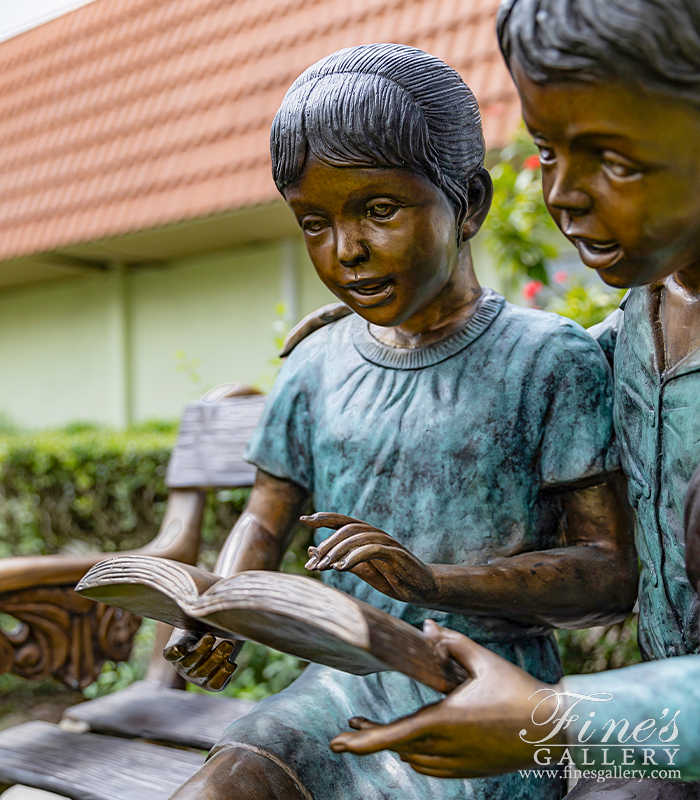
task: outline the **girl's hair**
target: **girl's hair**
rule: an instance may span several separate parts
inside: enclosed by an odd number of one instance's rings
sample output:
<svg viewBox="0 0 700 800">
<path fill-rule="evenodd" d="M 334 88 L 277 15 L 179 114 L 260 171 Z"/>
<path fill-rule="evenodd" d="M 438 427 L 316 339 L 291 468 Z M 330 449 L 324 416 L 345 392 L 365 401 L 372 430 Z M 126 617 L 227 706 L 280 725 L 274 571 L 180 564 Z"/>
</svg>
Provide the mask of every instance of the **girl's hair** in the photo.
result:
<svg viewBox="0 0 700 800">
<path fill-rule="evenodd" d="M 700 107 L 700 3 L 696 0 L 502 0 L 497 25 L 501 49 L 509 65 L 515 61 L 529 79 L 537 83 L 573 80 L 582 81 L 620 80 L 677 97 Z"/>
<path fill-rule="evenodd" d="M 341 50 L 319 61 L 304 72 L 290 87 L 274 120 L 271 133 L 272 175 L 280 192 L 300 177 L 309 154 L 333 166 L 400 167 L 422 174 L 447 195 L 461 222 L 467 210 L 470 178 L 483 167 L 484 144 L 477 100 L 457 72 L 435 57 L 415 48 L 394 44 L 371 44 Z"/>
</svg>

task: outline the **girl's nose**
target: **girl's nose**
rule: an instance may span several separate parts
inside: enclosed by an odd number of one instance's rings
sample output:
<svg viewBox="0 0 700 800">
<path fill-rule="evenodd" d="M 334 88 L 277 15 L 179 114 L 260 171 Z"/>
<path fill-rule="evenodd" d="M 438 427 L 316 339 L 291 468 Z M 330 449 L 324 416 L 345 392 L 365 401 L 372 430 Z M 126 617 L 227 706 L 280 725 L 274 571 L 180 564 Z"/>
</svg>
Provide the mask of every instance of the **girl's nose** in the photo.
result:
<svg viewBox="0 0 700 800">
<path fill-rule="evenodd" d="M 339 227 L 337 230 L 336 239 L 337 259 L 342 266 L 351 268 L 367 261 L 369 257 L 369 251 L 358 230 L 354 226 L 350 228 Z"/>
</svg>

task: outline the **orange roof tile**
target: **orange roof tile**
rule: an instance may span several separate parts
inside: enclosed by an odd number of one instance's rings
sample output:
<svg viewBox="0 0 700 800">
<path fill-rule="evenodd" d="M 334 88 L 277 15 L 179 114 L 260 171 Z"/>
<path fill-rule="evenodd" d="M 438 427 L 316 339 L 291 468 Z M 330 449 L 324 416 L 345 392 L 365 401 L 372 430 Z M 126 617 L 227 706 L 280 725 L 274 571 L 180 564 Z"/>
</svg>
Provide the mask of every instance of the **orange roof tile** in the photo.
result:
<svg viewBox="0 0 700 800">
<path fill-rule="evenodd" d="M 497 50 L 494 21 L 498 0 L 288 0 L 99 0 L 0 45 L 0 259 L 40 252 L 274 200 L 278 196 L 269 174 L 268 134 L 271 121 L 286 89 L 297 75 L 317 59 L 343 46 L 376 41 L 396 41 L 420 47 L 445 59 L 461 72 L 481 102 L 487 145 L 499 146 L 520 118 L 516 94 Z"/>
</svg>

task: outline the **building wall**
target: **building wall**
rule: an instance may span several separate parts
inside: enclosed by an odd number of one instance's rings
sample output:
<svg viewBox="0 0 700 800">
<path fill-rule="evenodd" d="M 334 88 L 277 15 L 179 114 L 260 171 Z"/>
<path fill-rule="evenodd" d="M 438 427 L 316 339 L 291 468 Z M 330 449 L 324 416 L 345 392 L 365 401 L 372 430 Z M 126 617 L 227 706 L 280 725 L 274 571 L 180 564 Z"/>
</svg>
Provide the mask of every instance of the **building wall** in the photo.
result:
<svg viewBox="0 0 700 800">
<path fill-rule="evenodd" d="M 218 384 L 231 381 L 250 383 L 267 392 L 274 378 L 277 341 L 289 326 L 312 310 L 335 299 L 316 277 L 299 236 L 182 259 L 164 267 L 94 273 L 56 283 L 34 284 L 0 292 L 0 414 L 24 428 L 60 427 L 73 422 L 89 422 L 119 427 L 155 419 L 178 419 L 183 406 Z M 474 254 L 482 283 L 499 288 L 486 253 L 477 245 Z"/>
<path fill-rule="evenodd" d="M 145 269 L 124 273 L 99 273 L 62 282 L 14 289 L 0 294 L 0 413 L 25 428 L 56 427 L 80 420 L 118 426 L 127 422 L 177 418 L 183 405 L 217 384 L 234 380 L 269 388 L 274 372 L 272 362 L 285 313 L 278 305 L 295 306 L 297 318 L 334 299 L 314 275 L 300 239 L 279 241 L 191 258 L 157 269 Z"/>
<path fill-rule="evenodd" d="M 75 420 L 112 420 L 117 411 L 113 373 L 108 352 L 111 342 L 111 291 L 105 275 L 98 275 L 57 285 L 17 289 L 0 294 L 0 412 L 21 425 L 49 427 Z"/>
</svg>

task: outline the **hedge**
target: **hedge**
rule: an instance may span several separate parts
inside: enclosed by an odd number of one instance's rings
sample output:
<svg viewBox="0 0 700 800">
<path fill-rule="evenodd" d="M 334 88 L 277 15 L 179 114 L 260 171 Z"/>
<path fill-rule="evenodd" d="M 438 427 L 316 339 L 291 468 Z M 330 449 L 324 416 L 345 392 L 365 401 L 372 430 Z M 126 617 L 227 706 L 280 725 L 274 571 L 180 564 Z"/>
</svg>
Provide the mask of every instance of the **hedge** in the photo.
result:
<svg viewBox="0 0 700 800">
<path fill-rule="evenodd" d="M 175 440 L 173 428 L 164 431 L 136 430 L 121 432 L 95 430 L 27 433 L 0 436 L 0 556 L 96 551 L 109 552 L 142 546 L 152 539 L 157 531 L 166 508 L 167 492 L 164 482 L 167 465 Z M 211 566 L 217 551 L 244 505 L 248 494 L 247 489 L 210 494 L 203 525 L 202 563 Z"/>
<path fill-rule="evenodd" d="M 0 556 L 94 551 L 111 552 L 145 545 L 155 535 L 165 510 L 167 495 L 164 479 L 168 460 L 175 441 L 175 431 L 167 426 L 162 429 L 125 431 L 87 430 L 0 435 Z M 633 618 L 624 624 L 585 631 L 557 633 L 566 672 L 596 671 L 639 661 Z M 202 566 L 212 567 L 221 544 L 246 502 L 247 490 L 228 490 L 210 494 L 203 524 Z M 296 673 L 286 661 L 268 661 L 257 652 L 250 654 L 249 674 L 237 689 L 254 694 L 253 685 L 265 672 Z M 282 568 L 302 574 L 309 534 L 305 528 L 299 532 Z"/>
</svg>

